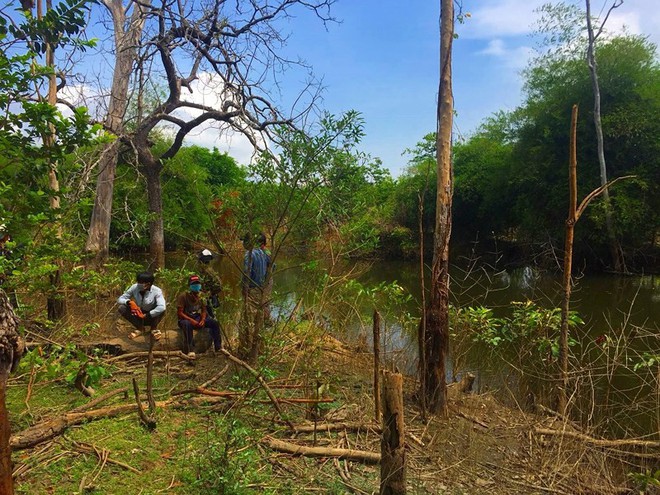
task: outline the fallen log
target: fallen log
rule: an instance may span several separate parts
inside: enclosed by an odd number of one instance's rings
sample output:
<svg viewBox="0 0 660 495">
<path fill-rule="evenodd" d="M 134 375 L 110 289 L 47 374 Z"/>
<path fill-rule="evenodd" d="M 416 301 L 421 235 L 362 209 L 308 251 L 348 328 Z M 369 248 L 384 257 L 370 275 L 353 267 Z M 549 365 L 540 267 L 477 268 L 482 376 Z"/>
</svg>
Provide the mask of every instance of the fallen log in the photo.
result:
<svg viewBox="0 0 660 495">
<path fill-rule="evenodd" d="M 138 407 L 134 404 L 114 406 L 83 412 L 65 413 L 64 415 L 50 419 L 32 426 L 12 436 L 10 440 L 10 445 L 13 450 L 18 450 L 33 447 L 43 442 L 51 439 L 63 433 L 67 428 L 86 421 L 100 418 L 113 417 L 125 413 L 134 412 Z"/>
<path fill-rule="evenodd" d="M 567 437 L 582 441 L 589 444 L 600 447 L 632 447 L 655 448 L 660 448 L 660 441 L 652 441 L 633 439 L 618 439 L 612 440 L 595 438 L 585 434 L 566 430 L 557 430 L 542 428 L 534 428 L 533 432 L 539 435 L 560 436 Z"/>
<path fill-rule="evenodd" d="M 70 427 L 91 420 L 114 417 L 123 414 L 136 412 L 138 408 L 137 404 L 124 404 L 81 412 L 69 412 L 55 418 L 52 418 L 36 424 L 12 436 L 10 440 L 10 445 L 13 450 L 18 450 L 30 448 L 63 434 Z M 202 396 L 177 401 L 171 400 L 155 402 L 157 407 L 181 407 L 198 406 L 204 404 L 212 404 L 226 400 L 226 397 L 213 397 Z"/>
<path fill-rule="evenodd" d="M 380 454 L 374 452 L 351 449 L 347 449 L 324 447 L 312 447 L 295 444 L 275 439 L 268 436 L 261 440 L 263 444 L 274 450 L 294 455 L 313 457 L 321 457 L 343 459 L 370 464 L 378 464 L 381 460 Z"/>
<path fill-rule="evenodd" d="M 180 358 L 185 360 L 191 362 L 196 359 L 191 357 L 181 351 L 153 351 L 153 357 L 163 358 L 174 357 Z M 135 352 L 123 354 L 106 359 L 104 361 L 109 363 L 122 360 L 126 360 L 134 358 L 143 357 L 149 357 L 149 351 L 138 351 L 140 352 Z"/>
<path fill-rule="evenodd" d="M 294 433 L 310 433 L 316 431 L 322 431 L 327 432 L 348 430 L 346 431 L 362 431 L 369 430 L 379 434 L 382 430 L 381 427 L 371 424 L 341 422 L 343 423 L 326 423 L 299 425 L 295 425 Z"/>
</svg>

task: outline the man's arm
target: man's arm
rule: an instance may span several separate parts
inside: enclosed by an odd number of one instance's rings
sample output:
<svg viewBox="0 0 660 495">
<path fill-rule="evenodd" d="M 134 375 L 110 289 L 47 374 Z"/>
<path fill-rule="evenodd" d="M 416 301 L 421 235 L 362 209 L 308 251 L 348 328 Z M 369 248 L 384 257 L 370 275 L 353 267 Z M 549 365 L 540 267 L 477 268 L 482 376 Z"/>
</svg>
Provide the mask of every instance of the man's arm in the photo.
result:
<svg viewBox="0 0 660 495">
<path fill-rule="evenodd" d="M 155 295 L 156 307 L 148 313 L 153 317 L 157 317 L 164 313 L 166 309 L 166 303 L 162 289 L 158 288 Z M 154 289 L 152 286 L 152 290 Z"/>
<path fill-rule="evenodd" d="M 133 284 L 117 299 L 117 303 L 121 305 L 127 305 L 130 300 L 134 298 L 134 290 L 137 286 L 137 284 Z"/>
</svg>

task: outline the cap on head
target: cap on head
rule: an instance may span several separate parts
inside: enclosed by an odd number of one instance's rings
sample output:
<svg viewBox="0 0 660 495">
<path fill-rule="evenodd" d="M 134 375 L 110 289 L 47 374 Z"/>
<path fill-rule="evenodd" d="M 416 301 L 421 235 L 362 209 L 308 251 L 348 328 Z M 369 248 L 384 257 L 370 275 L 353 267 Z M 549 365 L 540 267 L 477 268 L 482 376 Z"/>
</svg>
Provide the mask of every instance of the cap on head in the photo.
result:
<svg viewBox="0 0 660 495">
<path fill-rule="evenodd" d="M 205 249 L 200 252 L 200 253 L 198 257 L 199 261 L 203 263 L 209 263 L 213 258 L 213 254 L 210 250 L 206 249 Z"/>
<path fill-rule="evenodd" d="M 191 275 L 188 280 L 188 284 L 189 286 L 195 284 L 201 284 L 201 280 L 199 276 L 197 275 Z"/>
</svg>

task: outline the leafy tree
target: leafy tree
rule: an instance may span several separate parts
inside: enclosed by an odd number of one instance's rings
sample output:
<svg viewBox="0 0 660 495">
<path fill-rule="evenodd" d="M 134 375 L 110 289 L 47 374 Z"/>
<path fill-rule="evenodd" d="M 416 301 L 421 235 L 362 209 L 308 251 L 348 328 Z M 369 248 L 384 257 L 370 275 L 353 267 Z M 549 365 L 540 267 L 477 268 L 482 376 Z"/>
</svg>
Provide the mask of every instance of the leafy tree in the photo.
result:
<svg viewBox="0 0 660 495">
<path fill-rule="evenodd" d="M 318 130 L 313 134 L 285 126 L 277 128 L 277 140 L 281 147 L 278 156 L 266 152 L 250 169 L 250 178 L 241 189 L 240 209 L 236 211 L 239 233 L 250 233 L 265 232 L 272 243 L 272 262 L 275 263 L 283 246 L 293 244 L 296 240 L 306 244 L 318 235 L 336 232 L 331 212 L 338 211 L 339 206 L 329 207 L 331 194 L 327 194 L 327 189 L 332 190 L 332 184 L 340 189 L 343 183 L 338 172 L 340 164 L 356 165 L 355 158 L 350 156 L 363 135 L 362 120 L 358 112 L 350 111 L 339 117 L 327 114 L 320 120 Z M 253 360 L 258 356 L 263 324 L 258 318 L 253 327 L 245 323 L 240 330 L 241 342 L 249 342 L 252 349 L 245 349 L 246 358 Z M 354 184 L 355 175 L 348 174 L 348 184 Z M 238 266 L 242 266 L 242 260 L 234 260 Z M 269 284 L 270 272 L 265 283 Z"/>
<path fill-rule="evenodd" d="M 465 142 L 455 145 L 455 232 L 458 239 L 469 240 L 491 234 L 516 243 L 546 243 L 549 239 L 557 246 L 561 245 L 568 194 L 566 183 L 566 152 L 569 142 L 569 116 L 574 102 L 583 108 L 590 108 L 593 100 L 589 71 L 581 55 L 569 49 L 535 59 L 525 73 L 525 103 L 513 112 L 497 114 L 485 122 L 477 133 Z M 610 189 L 616 234 L 623 241 L 626 252 L 648 252 L 660 227 L 658 189 L 660 182 L 659 143 L 656 137 L 660 126 L 658 115 L 660 75 L 655 46 L 642 37 L 625 36 L 608 39 L 597 47 L 605 153 L 611 178 L 635 174 L 638 179 L 617 184 Z M 597 267 L 596 259 L 604 267 L 610 259 L 603 201 L 595 201 L 586 213 L 575 239 L 577 259 L 589 256 L 592 267 Z M 594 122 L 583 118 L 578 125 L 578 181 L 582 190 L 592 190 L 600 185 Z M 403 211 L 410 216 L 414 210 L 411 195 Z M 398 183 L 397 194 L 401 193 L 411 176 L 406 176 Z"/>
<path fill-rule="evenodd" d="M 562 225 L 561 212 L 567 200 L 564 174 L 565 154 L 559 151 L 568 147 L 568 127 L 566 123 L 573 101 L 588 109 L 592 98 L 589 73 L 579 57 L 556 60 L 539 60 L 527 73 L 527 96 L 515 150 L 517 157 L 514 173 L 517 189 L 522 196 L 516 212 L 524 232 L 550 232 L 554 237 Z M 656 89 L 660 72 L 655 57 L 655 46 L 639 36 L 613 39 L 598 46 L 598 52 L 605 151 L 612 177 L 628 174 L 637 174 L 642 187 L 655 189 L 658 166 L 657 156 L 651 156 L 657 149 L 657 139 L 649 139 L 649 131 L 658 127 L 657 109 L 660 102 Z M 588 190 L 595 188 L 599 183 L 595 130 L 592 123 L 585 120 L 578 128 L 578 163 L 585 164 L 580 167 L 579 183 Z M 587 216 L 591 221 L 588 240 L 604 259 L 607 245 L 604 224 L 596 209 Z M 658 216 L 653 211 L 655 200 L 651 200 L 648 228 L 634 236 L 648 244 L 658 229 Z M 612 192 L 617 232 L 626 229 L 618 210 L 620 191 L 616 189 Z M 628 114 L 622 127 L 622 118 L 628 110 L 638 118 L 632 120 Z M 630 155 L 624 152 L 633 149 L 637 150 Z M 643 162 L 637 158 L 640 154 L 644 156 Z"/>
</svg>

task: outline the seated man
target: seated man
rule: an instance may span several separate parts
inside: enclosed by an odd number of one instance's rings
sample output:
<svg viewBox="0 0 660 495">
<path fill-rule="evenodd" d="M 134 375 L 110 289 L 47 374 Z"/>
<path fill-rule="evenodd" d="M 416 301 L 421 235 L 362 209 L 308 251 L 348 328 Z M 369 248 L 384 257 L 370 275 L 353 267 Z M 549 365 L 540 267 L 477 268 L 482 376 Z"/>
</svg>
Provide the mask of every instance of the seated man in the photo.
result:
<svg viewBox="0 0 660 495">
<path fill-rule="evenodd" d="M 162 333 L 156 328 L 165 313 L 166 304 L 162 290 L 153 284 L 154 280 L 154 275 L 148 271 L 137 274 L 136 283 L 129 287 L 122 296 L 119 297 L 117 301 L 119 305 L 119 313 L 135 327 L 135 330 L 129 334 L 129 339 L 134 339 L 140 335 L 146 326 L 150 326 L 152 335 L 155 340 L 160 340 Z"/>
<path fill-rule="evenodd" d="M 188 281 L 189 291 L 185 292 L 178 296 L 177 301 L 177 311 L 179 328 L 183 331 L 183 352 L 193 358 L 195 357 L 194 346 L 193 329 L 199 329 L 208 328 L 213 341 L 215 352 L 219 351 L 221 347 L 220 331 L 218 321 L 207 316 L 207 309 L 205 300 L 200 295 L 202 287 L 201 281 L 198 275 L 191 275 Z"/>
</svg>

